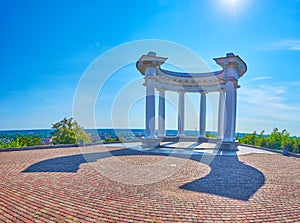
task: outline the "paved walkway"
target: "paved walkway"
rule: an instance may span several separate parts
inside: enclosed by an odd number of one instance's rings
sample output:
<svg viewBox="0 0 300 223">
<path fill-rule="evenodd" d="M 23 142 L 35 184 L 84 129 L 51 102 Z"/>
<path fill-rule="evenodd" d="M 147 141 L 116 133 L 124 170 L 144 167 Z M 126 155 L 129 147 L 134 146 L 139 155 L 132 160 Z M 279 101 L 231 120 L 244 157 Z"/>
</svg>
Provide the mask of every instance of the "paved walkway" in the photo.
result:
<svg viewBox="0 0 300 223">
<path fill-rule="evenodd" d="M 113 145 L 105 146 L 98 146 L 79 148 L 73 148 L 4 152 L 0 152 L 0 222 L 212 222 L 300 222 L 300 159 L 244 147 L 238 153 L 227 155 L 201 151 L 197 153 L 179 152 L 169 149 L 141 151 L 138 144 L 130 145 L 132 149 L 122 148 L 122 145 Z"/>
</svg>

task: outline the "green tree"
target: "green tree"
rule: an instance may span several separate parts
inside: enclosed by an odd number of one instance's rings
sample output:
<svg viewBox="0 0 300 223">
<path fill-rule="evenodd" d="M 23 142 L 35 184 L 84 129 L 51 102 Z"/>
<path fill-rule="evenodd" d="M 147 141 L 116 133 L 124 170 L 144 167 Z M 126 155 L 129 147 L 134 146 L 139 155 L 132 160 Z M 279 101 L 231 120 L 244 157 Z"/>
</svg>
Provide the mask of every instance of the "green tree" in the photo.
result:
<svg viewBox="0 0 300 223">
<path fill-rule="evenodd" d="M 66 119 L 68 118 L 64 118 L 63 120 L 52 125 L 52 129 L 54 130 L 52 134 L 53 138 L 53 144 L 78 144 L 80 140 L 84 140 L 86 144 L 90 142 L 90 137 L 78 123 L 72 118 Z"/>
</svg>

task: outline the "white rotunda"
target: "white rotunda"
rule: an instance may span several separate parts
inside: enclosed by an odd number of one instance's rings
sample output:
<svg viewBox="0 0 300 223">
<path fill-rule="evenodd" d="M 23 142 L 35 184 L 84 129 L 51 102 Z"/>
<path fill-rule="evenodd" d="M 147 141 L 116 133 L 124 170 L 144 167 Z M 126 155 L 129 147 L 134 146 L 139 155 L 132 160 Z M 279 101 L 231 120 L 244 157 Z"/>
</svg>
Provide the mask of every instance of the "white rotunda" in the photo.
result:
<svg viewBox="0 0 300 223">
<path fill-rule="evenodd" d="M 219 92 L 218 127 L 218 137 L 215 141 L 220 143 L 220 150 L 236 150 L 237 144 L 235 137 L 236 121 L 237 89 L 239 87 L 238 82 L 239 78 L 243 76 L 247 70 L 247 65 L 240 57 L 231 53 L 227 53 L 225 57 L 215 58 L 215 62 L 222 67 L 222 70 L 205 73 L 183 73 L 166 70 L 161 68 L 161 65 L 168 59 L 164 57 L 157 57 L 155 52 L 150 52 L 146 55 L 144 55 L 137 61 L 136 66 L 142 75 L 144 75 L 146 90 L 146 116 L 145 120 L 146 136 L 143 142 L 143 147 L 155 147 L 162 141 L 186 141 L 193 140 L 184 136 L 184 131 L 185 93 L 200 93 L 200 102 L 199 125 L 198 141 L 203 142 L 207 140 L 205 135 L 206 129 L 206 94 L 213 92 Z M 172 91 L 178 93 L 178 134 L 176 138 L 166 137 L 165 132 L 165 91 Z M 155 134 L 155 90 L 159 91 L 158 126 L 158 135 Z"/>
</svg>

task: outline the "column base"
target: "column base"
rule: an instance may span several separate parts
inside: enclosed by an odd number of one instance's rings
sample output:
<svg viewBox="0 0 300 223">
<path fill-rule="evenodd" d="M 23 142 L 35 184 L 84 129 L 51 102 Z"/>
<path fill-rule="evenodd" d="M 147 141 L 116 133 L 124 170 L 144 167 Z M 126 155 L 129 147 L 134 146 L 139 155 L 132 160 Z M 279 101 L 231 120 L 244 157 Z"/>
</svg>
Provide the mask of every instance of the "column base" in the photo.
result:
<svg viewBox="0 0 300 223">
<path fill-rule="evenodd" d="M 224 151 L 238 151 L 238 141 L 230 142 L 226 142 L 222 141 L 220 144 L 219 150 Z"/>
<path fill-rule="evenodd" d="M 163 135 L 157 135 L 158 138 L 164 138 L 166 136 L 162 134 Z"/>
<path fill-rule="evenodd" d="M 201 143 L 202 142 L 208 142 L 208 139 L 204 136 L 198 136 L 197 142 Z"/>
<path fill-rule="evenodd" d="M 162 139 L 163 138 L 144 138 L 146 139 L 142 139 L 142 147 L 145 148 L 154 148 L 160 145 L 160 143 Z"/>
<path fill-rule="evenodd" d="M 182 138 L 186 136 L 183 134 L 177 134 L 177 136 L 175 137 L 179 138 L 183 137 Z"/>
</svg>

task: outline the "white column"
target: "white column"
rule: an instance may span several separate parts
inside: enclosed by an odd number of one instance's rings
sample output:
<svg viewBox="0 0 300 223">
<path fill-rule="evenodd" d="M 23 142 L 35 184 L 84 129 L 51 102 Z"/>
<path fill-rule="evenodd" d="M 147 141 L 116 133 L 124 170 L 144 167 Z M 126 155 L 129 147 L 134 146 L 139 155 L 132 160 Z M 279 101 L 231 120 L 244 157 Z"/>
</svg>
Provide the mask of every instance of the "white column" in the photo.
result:
<svg viewBox="0 0 300 223">
<path fill-rule="evenodd" d="M 229 81 L 226 82 L 226 92 L 225 105 L 226 109 L 225 126 L 225 130 L 223 142 L 233 142 L 235 141 L 235 137 L 236 113 L 236 98 L 237 100 L 236 93 L 236 89 L 234 85 L 234 82 L 229 80 Z"/>
<path fill-rule="evenodd" d="M 159 109 L 158 130 L 158 137 L 164 137 L 165 135 L 165 92 L 164 90 L 160 90 L 159 93 Z"/>
<path fill-rule="evenodd" d="M 199 137 L 204 138 L 206 137 L 206 132 L 205 134 L 206 128 L 206 95 L 205 93 L 201 93 L 200 107 L 199 120 Z"/>
<path fill-rule="evenodd" d="M 155 82 L 156 68 L 153 66 L 149 66 L 151 67 L 148 67 L 145 73 L 146 78 L 145 76 L 146 94 L 146 117 L 145 121 L 146 131 L 146 138 L 155 138 Z"/>
<path fill-rule="evenodd" d="M 184 136 L 184 92 L 179 92 L 178 110 L 178 135 L 176 136 L 180 137 Z"/>
<path fill-rule="evenodd" d="M 218 137 L 219 139 L 223 139 L 224 135 L 224 126 L 225 122 L 224 124 L 225 108 L 225 94 L 222 90 L 219 94 L 219 103 L 218 120 Z"/>
<path fill-rule="evenodd" d="M 232 134 L 234 138 L 234 140 L 236 140 L 235 136 L 236 132 L 236 122 L 237 106 L 237 88 L 234 88 L 234 99 L 233 99 L 235 103 L 234 109 L 233 120 L 234 120 L 233 125 L 233 130 Z"/>
</svg>

